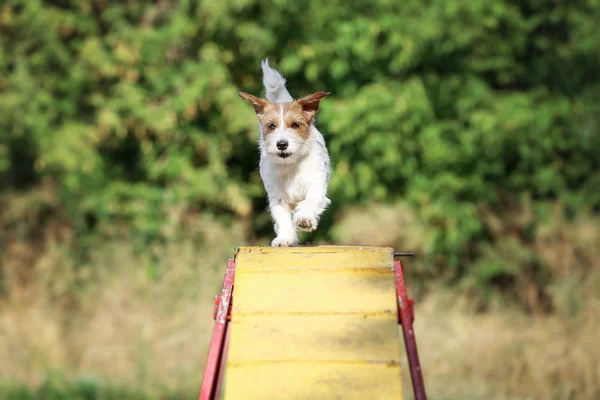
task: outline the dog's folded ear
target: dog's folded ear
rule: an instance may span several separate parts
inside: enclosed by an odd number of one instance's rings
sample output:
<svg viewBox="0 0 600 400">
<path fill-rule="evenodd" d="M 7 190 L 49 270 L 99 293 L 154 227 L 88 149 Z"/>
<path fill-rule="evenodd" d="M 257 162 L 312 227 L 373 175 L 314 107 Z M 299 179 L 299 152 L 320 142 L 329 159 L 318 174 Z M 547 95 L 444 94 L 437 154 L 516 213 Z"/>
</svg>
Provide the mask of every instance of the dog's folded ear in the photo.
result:
<svg viewBox="0 0 600 400">
<path fill-rule="evenodd" d="M 310 95 L 297 100 L 297 103 L 301 106 L 303 111 L 309 114 L 311 118 L 318 112 L 320 102 L 323 98 L 327 97 L 330 93 L 326 93 L 322 91 L 320 91 Z"/>
<path fill-rule="evenodd" d="M 238 95 L 244 100 L 249 102 L 253 107 L 257 115 L 258 114 L 262 114 L 265 108 L 269 103 L 268 101 L 261 99 L 247 93 L 243 92 L 239 92 Z"/>
</svg>

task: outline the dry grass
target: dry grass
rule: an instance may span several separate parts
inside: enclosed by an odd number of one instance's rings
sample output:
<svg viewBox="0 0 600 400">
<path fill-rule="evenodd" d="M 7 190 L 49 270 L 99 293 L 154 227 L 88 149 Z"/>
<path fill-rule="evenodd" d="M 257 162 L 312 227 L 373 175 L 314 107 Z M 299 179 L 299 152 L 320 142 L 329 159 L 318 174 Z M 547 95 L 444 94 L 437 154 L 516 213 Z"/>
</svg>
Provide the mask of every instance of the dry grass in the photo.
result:
<svg viewBox="0 0 600 400">
<path fill-rule="evenodd" d="M 157 277 L 148 273 L 148 258 L 132 253 L 128 244 L 105 245 L 98 249 L 87 267 L 75 268 L 57 244 L 50 243 L 25 280 L 15 269 L 7 268 L 8 295 L 0 304 L 0 374 L 3 380 L 38 385 L 52 368 L 71 376 L 97 376 L 112 382 L 145 389 L 195 392 L 199 387 L 212 327 L 213 296 L 219 291 L 226 261 L 234 247 L 247 237 L 243 227 L 226 227 L 206 221 L 209 241 L 199 246 L 189 242 L 172 243 L 163 250 Z M 600 297 L 600 246 L 596 246 L 600 229 L 590 221 L 568 224 L 557 219 L 558 227 L 542 232 L 537 250 L 553 269 L 565 273 L 551 286 L 557 307 L 553 315 L 535 315 L 499 306 L 484 314 L 473 313 L 467 296 L 435 289 L 418 302 L 416 329 L 427 386 L 431 399 L 521 399 L 594 400 L 600 398 Z M 363 221 L 356 230 L 346 226 L 348 237 L 337 238 L 342 243 L 360 242 L 367 231 L 370 244 L 389 244 L 416 248 L 423 244 L 406 242 L 419 230 L 417 222 L 404 232 L 386 231 L 377 237 L 377 230 Z M 414 218 L 404 210 L 399 217 L 391 209 L 372 211 L 367 219 L 377 224 L 374 213 L 389 222 L 393 218 Z M 553 254 L 559 248 L 562 254 L 570 254 L 562 265 Z M 405 367 L 404 388 L 410 393 L 410 381 Z M 408 281 L 409 291 L 414 292 L 414 282 Z"/>
<path fill-rule="evenodd" d="M 219 225 L 212 225 L 208 243 L 197 246 L 190 242 L 172 244 L 165 249 L 157 269 L 159 277 L 155 278 L 148 271 L 148 258 L 131 253 L 129 246 L 124 244 L 107 245 L 97 251 L 88 268 L 75 268 L 64 256 L 60 248 L 52 245 L 35 265 L 34 280 L 24 285 L 19 283 L 19 277 L 8 275 L 9 295 L 0 305 L 0 375 L 4 381 L 23 382 L 35 386 L 44 380 L 49 370 L 60 370 L 69 376 L 80 375 L 99 376 L 119 384 L 162 390 L 194 390 L 199 386 L 212 328 L 213 296 L 219 292 L 227 260 L 245 232 L 239 227 L 229 230 Z M 93 277 L 85 274 L 90 271 L 96 271 Z"/>
<path fill-rule="evenodd" d="M 442 295 L 431 296 L 416 309 L 416 332 L 428 391 L 436 399 L 558 399 L 571 399 L 594 400 L 600 398 L 600 347 L 597 343 L 600 336 L 600 298 L 592 299 L 576 317 L 543 316 L 533 317 L 511 310 L 476 315 L 448 307 L 449 299 Z M 405 370 L 405 385 L 411 382 Z"/>
<path fill-rule="evenodd" d="M 573 221 L 566 217 L 557 204 L 545 221 L 535 221 L 530 205 L 525 203 L 520 208 L 500 217 L 487 215 L 498 232 L 507 227 L 518 229 L 534 221 L 538 227 L 532 249 L 551 276 L 551 283 L 547 289 L 554 307 L 553 314 L 525 313 L 516 306 L 524 303 L 500 297 L 493 298 L 486 313 L 475 313 L 470 291 L 449 293 L 435 283 L 424 290 L 416 278 L 428 274 L 428 266 L 417 258 L 404 263 L 409 277 L 408 286 L 412 296 L 426 294 L 417 310 L 416 329 L 428 391 L 436 399 L 522 399 L 593 400 L 600 399 L 600 347 L 597 343 L 600 336 L 600 218 L 583 214 Z M 373 244 L 421 252 L 428 247 L 422 224 L 413 211 L 401 203 L 396 205 L 372 205 L 366 208 L 349 209 L 337 226 L 337 241 L 343 244 Z M 405 386 L 407 398 L 410 392 L 409 376 L 405 367 Z M 500 254 L 502 261 L 509 262 L 510 255 Z M 381 229 L 382 226 L 399 228 Z"/>
</svg>

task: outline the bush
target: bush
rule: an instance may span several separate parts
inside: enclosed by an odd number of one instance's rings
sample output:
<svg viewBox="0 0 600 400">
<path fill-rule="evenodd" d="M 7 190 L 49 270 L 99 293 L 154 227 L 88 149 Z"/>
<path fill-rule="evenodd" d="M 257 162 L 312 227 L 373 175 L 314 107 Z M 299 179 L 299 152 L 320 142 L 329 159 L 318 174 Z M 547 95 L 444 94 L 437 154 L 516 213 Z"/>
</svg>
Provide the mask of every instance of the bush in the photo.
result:
<svg viewBox="0 0 600 400">
<path fill-rule="evenodd" d="M 0 400 L 33 400 L 37 399 L 52 400 L 61 400 L 65 399 L 72 400 L 152 400 L 159 398 L 163 400 L 173 400 L 189 398 L 190 394 L 185 395 L 181 394 L 168 394 L 159 397 L 138 391 L 116 386 L 111 386 L 97 380 L 85 378 L 81 378 L 68 380 L 57 374 L 51 374 L 51 376 L 36 389 L 31 389 L 24 385 L 0 385 Z"/>
<path fill-rule="evenodd" d="M 600 132 L 598 128 L 600 100 L 600 37 L 595 33 L 600 14 L 600 3 L 590 0 L 555 2 L 497 0 L 457 1 L 310 1 L 299 3 L 251 0 L 227 2 L 179 0 L 110 2 L 90 0 L 8 0 L 0 8 L 0 191 L 13 192 L 52 190 L 55 195 L 45 206 L 82 237 L 94 231 L 113 236 L 120 226 L 142 245 L 167 240 L 183 220 L 206 211 L 223 219 L 252 218 L 255 235 L 271 234 L 262 187 L 257 171 L 256 126 L 252 110 L 236 96 L 238 91 L 261 92 L 259 61 L 268 55 L 287 77 L 291 92 L 298 96 L 322 89 L 333 93 L 323 104 L 318 126 L 325 133 L 334 164 L 330 193 L 333 204 L 314 240 L 331 239 L 337 213 L 348 205 L 404 199 L 425 224 L 423 246 L 426 255 L 441 257 L 440 267 L 451 267 L 451 279 L 462 278 L 498 238 L 483 216 L 531 199 L 534 207 L 559 199 L 572 216 L 583 210 L 600 211 Z M 500 248 L 527 245 L 529 235 L 538 227 L 535 221 L 523 231 L 510 232 Z M 532 261 L 529 254 L 515 259 Z"/>
</svg>

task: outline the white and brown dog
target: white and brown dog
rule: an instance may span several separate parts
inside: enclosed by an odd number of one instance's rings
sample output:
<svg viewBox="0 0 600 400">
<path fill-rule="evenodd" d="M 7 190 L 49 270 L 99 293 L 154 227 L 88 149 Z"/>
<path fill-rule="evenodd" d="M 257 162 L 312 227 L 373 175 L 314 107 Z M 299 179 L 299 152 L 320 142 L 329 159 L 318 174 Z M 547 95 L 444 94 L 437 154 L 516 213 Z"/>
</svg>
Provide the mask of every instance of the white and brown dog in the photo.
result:
<svg viewBox="0 0 600 400">
<path fill-rule="evenodd" d="M 327 189 L 330 177 L 330 160 L 323 136 L 315 126 L 315 117 L 319 109 L 320 102 L 329 93 L 318 92 L 295 101 L 286 88 L 286 81 L 280 73 L 269 66 L 267 59 L 262 62 L 263 82 L 266 92 L 266 100 L 241 92 L 240 97 L 252 105 L 258 117 L 260 133 L 259 145 L 261 154 L 260 161 L 260 174 L 268 194 L 269 206 L 277 236 L 272 243 L 272 247 L 285 247 L 298 245 L 297 229 L 308 232 L 316 230 L 320 216 L 331 202 L 327 197 Z"/>
</svg>

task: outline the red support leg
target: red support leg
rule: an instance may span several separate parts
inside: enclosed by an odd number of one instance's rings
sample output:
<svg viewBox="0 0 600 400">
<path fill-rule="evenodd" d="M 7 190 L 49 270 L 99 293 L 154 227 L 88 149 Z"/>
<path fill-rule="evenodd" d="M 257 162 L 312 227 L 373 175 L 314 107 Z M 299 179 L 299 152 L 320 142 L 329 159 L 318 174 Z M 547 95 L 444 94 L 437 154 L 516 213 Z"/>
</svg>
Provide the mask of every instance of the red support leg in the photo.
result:
<svg viewBox="0 0 600 400">
<path fill-rule="evenodd" d="M 229 325 L 228 321 L 224 341 L 222 353 L 222 357 L 221 361 L 215 389 L 214 394 L 214 398 L 215 400 L 219 399 L 225 368 L 227 354 L 229 342 L 230 332 Z"/>
<path fill-rule="evenodd" d="M 400 260 L 394 261 L 396 284 L 396 290 L 399 314 L 399 321 L 402 326 L 403 335 L 407 354 L 414 395 L 415 400 L 427 400 L 418 353 L 416 339 L 413 326 L 414 315 L 413 308 L 413 301 L 408 299 L 404 280 L 402 264 Z"/>
<path fill-rule="evenodd" d="M 218 398 L 223 373 L 225 357 L 229 328 L 230 312 L 236 265 L 234 260 L 229 260 L 226 272 L 221 295 L 214 300 L 217 308 L 214 316 L 215 320 L 208 357 L 201 390 L 199 400 L 213 400 Z"/>
</svg>

